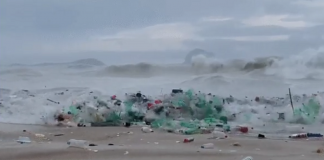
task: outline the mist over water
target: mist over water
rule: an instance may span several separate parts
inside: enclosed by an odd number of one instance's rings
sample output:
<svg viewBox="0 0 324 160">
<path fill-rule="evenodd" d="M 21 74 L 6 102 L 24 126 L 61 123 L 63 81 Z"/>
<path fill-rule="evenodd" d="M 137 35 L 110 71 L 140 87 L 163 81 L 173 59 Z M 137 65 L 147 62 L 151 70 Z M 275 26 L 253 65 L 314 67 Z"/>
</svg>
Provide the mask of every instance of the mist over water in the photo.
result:
<svg viewBox="0 0 324 160">
<path fill-rule="evenodd" d="M 0 114 L 0 122 L 38 124 L 42 123 L 41 117 L 50 115 L 64 106 L 68 106 L 74 101 L 80 101 L 85 100 L 91 97 L 88 93 L 93 90 L 98 95 L 103 97 L 112 95 L 116 95 L 122 99 L 125 93 L 141 91 L 142 93 L 153 97 L 168 94 L 175 88 L 181 88 L 186 90 L 191 88 L 195 90 L 207 93 L 211 93 L 223 97 L 227 97 L 231 95 L 238 99 L 247 99 L 249 101 L 257 96 L 270 98 L 273 97 L 285 97 L 290 87 L 294 95 L 310 94 L 324 91 L 324 53 L 316 51 L 309 51 L 289 57 L 262 57 L 247 61 L 238 59 L 229 60 L 225 60 L 214 58 L 208 58 L 203 55 L 193 56 L 190 64 L 185 64 L 181 61 L 177 63 L 163 65 L 145 62 L 136 64 L 116 65 L 102 64 L 99 60 L 89 59 L 83 60 L 77 63 L 45 64 L 35 65 L 30 66 L 24 65 L 1 66 L 0 73 L 0 97 L 1 101 Z M 250 109 L 254 109 L 258 111 L 259 116 L 266 115 L 267 111 L 263 105 L 250 102 L 245 104 L 241 104 L 237 103 L 227 106 L 232 112 L 238 112 Z M 281 111 L 289 113 L 290 108 L 285 101 L 281 107 Z M 54 104 L 47 101 L 47 99 L 52 99 L 61 103 L 59 104 Z M 65 94 L 59 96 L 55 93 L 65 91 Z M 319 101 L 323 101 L 321 95 L 318 97 Z M 21 90 L 28 90 L 28 94 Z"/>
</svg>

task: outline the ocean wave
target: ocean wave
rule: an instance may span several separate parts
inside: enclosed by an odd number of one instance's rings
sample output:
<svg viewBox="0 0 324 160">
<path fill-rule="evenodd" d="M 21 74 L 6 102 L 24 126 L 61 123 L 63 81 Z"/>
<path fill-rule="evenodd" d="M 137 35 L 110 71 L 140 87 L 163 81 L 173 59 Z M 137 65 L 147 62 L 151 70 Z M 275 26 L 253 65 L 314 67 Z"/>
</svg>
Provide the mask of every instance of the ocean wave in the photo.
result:
<svg viewBox="0 0 324 160">
<path fill-rule="evenodd" d="M 319 54 L 307 55 L 308 56 L 313 56 L 312 58 L 304 59 L 292 57 L 286 58 L 273 56 L 269 57 L 263 57 L 257 58 L 251 61 L 247 61 L 238 59 L 226 61 L 222 61 L 215 59 L 208 58 L 203 55 L 192 56 L 192 60 L 190 65 L 185 64 L 165 65 L 159 65 L 147 63 L 143 63 L 122 65 L 117 65 L 109 66 L 102 70 L 96 72 L 96 76 L 106 76 L 129 77 L 143 77 L 166 76 L 166 75 L 170 76 L 175 75 L 179 76 L 184 75 L 199 75 L 219 73 L 226 74 L 244 74 L 254 72 L 254 74 L 258 73 L 259 75 L 268 76 L 277 76 L 283 78 L 297 79 L 310 77 L 313 78 L 323 78 L 324 74 L 324 65 L 323 54 L 317 53 Z M 299 60 L 303 60 L 302 62 Z"/>
<path fill-rule="evenodd" d="M 23 76 L 30 77 L 38 77 L 42 76 L 42 73 L 39 72 L 32 69 L 26 68 L 7 68 L 9 69 L 5 69 L 0 71 L 0 75 L 4 76 L 5 75 Z"/>
</svg>

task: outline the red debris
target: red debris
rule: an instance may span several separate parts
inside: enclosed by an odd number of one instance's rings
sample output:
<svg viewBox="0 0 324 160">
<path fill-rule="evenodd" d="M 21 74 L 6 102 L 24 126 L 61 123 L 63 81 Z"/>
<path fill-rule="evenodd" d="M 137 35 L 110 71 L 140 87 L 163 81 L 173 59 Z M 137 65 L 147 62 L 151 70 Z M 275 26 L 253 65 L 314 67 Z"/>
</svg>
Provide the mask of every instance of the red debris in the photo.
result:
<svg viewBox="0 0 324 160">
<path fill-rule="evenodd" d="M 153 108 L 155 106 L 151 103 L 149 103 L 148 102 L 147 107 L 148 110 Z"/>
<path fill-rule="evenodd" d="M 155 104 L 159 104 L 163 102 L 160 100 L 155 100 Z"/>
</svg>

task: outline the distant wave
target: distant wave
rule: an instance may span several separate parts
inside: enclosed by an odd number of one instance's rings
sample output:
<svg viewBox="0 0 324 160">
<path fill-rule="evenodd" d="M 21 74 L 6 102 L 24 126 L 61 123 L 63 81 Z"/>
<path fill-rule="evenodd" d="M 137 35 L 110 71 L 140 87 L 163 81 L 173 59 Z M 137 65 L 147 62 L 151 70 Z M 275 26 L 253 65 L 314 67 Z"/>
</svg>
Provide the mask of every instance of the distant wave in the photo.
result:
<svg viewBox="0 0 324 160">
<path fill-rule="evenodd" d="M 274 56 L 257 58 L 251 61 L 247 61 L 238 59 L 226 61 L 222 61 L 215 59 L 208 58 L 203 55 L 199 55 L 192 57 L 191 64 L 187 65 L 186 64 L 170 65 L 156 65 L 147 63 L 143 63 L 122 65 L 117 65 L 109 66 L 104 69 L 97 72 L 96 73 L 97 76 L 106 76 L 129 77 L 151 77 L 156 76 L 175 75 L 179 76 L 184 75 L 199 75 L 219 73 L 233 74 L 238 73 L 250 73 L 252 72 L 270 76 L 272 75 L 277 76 L 284 78 L 298 79 L 305 78 L 322 78 L 324 74 L 324 53 L 316 53 L 318 54 L 304 55 L 298 55 L 296 59 L 296 57 L 283 58 Z M 303 56 L 308 58 L 300 58 Z M 298 74 L 296 76 L 292 74 Z"/>
<path fill-rule="evenodd" d="M 140 78 L 160 76 L 191 76 L 211 74 L 230 74 L 234 75 L 239 74 L 249 74 L 255 76 L 273 76 L 288 79 L 324 79 L 324 53 L 322 52 L 311 51 L 284 58 L 282 57 L 271 56 L 267 57 L 262 57 L 251 60 L 234 59 L 225 61 L 224 60 L 220 60 L 214 57 L 209 57 L 203 54 L 193 55 L 189 64 L 180 63 L 178 64 L 159 65 L 142 62 L 137 64 L 113 65 L 107 67 L 100 61 L 93 59 L 89 59 L 81 60 L 70 63 L 62 63 L 63 67 L 61 69 L 78 69 L 83 73 L 76 73 L 83 76 L 112 77 L 133 77 Z M 42 76 L 42 73 L 38 72 L 27 66 L 21 66 L 18 68 L 9 68 L 0 71 L 0 75 L 36 76 Z M 46 67 L 44 66 L 36 66 L 39 67 Z M 99 67 L 92 67 L 94 66 L 101 66 Z"/>
<path fill-rule="evenodd" d="M 2 70 L 0 71 L 0 75 L 9 75 L 24 76 L 37 77 L 42 76 L 42 73 L 39 72 L 32 69 L 24 68 L 14 68 L 12 69 L 8 69 Z"/>
</svg>

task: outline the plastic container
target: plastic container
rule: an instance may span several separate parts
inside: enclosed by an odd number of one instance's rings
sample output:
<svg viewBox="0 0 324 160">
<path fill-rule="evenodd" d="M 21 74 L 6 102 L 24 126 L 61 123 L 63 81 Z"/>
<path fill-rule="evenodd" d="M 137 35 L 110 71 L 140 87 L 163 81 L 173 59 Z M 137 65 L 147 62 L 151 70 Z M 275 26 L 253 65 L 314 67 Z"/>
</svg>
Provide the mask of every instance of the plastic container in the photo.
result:
<svg viewBox="0 0 324 160">
<path fill-rule="evenodd" d="M 151 128 L 147 127 L 142 127 L 141 130 L 143 133 L 147 133 L 154 132 Z"/>
<path fill-rule="evenodd" d="M 214 144 L 212 143 L 205 143 L 207 144 L 203 144 L 201 147 L 201 148 L 206 149 L 213 149 L 214 148 Z"/>
<path fill-rule="evenodd" d="M 29 137 L 25 137 L 19 136 L 17 142 L 22 144 L 25 143 L 31 143 L 31 141 Z"/>
<path fill-rule="evenodd" d="M 81 140 L 71 139 L 66 143 L 70 146 L 69 147 L 85 148 L 88 146 L 89 146 L 89 142 L 85 140 Z"/>
<path fill-rule="evenodd" d="M 187 139 L 186 137 L 183 141 L 183 143 L 189 143 L 194 141 L 194 138 L 192 137 L 188 137 Z"/>
<path fill-rule="evenodd" d="M 247 157 L 246 157 L 243 159 L 241 160 L 252 160 L 254 159 L 250 156 L 249 156 Z"/>
<path fill-rule="evenodd" d="M 212 133 L 213 138 L 217 138 L 224 139 L 228 137 L 226 133 L 225 135 L 225 133 L 220 131 L 214 130 Z"/>
</svg>

